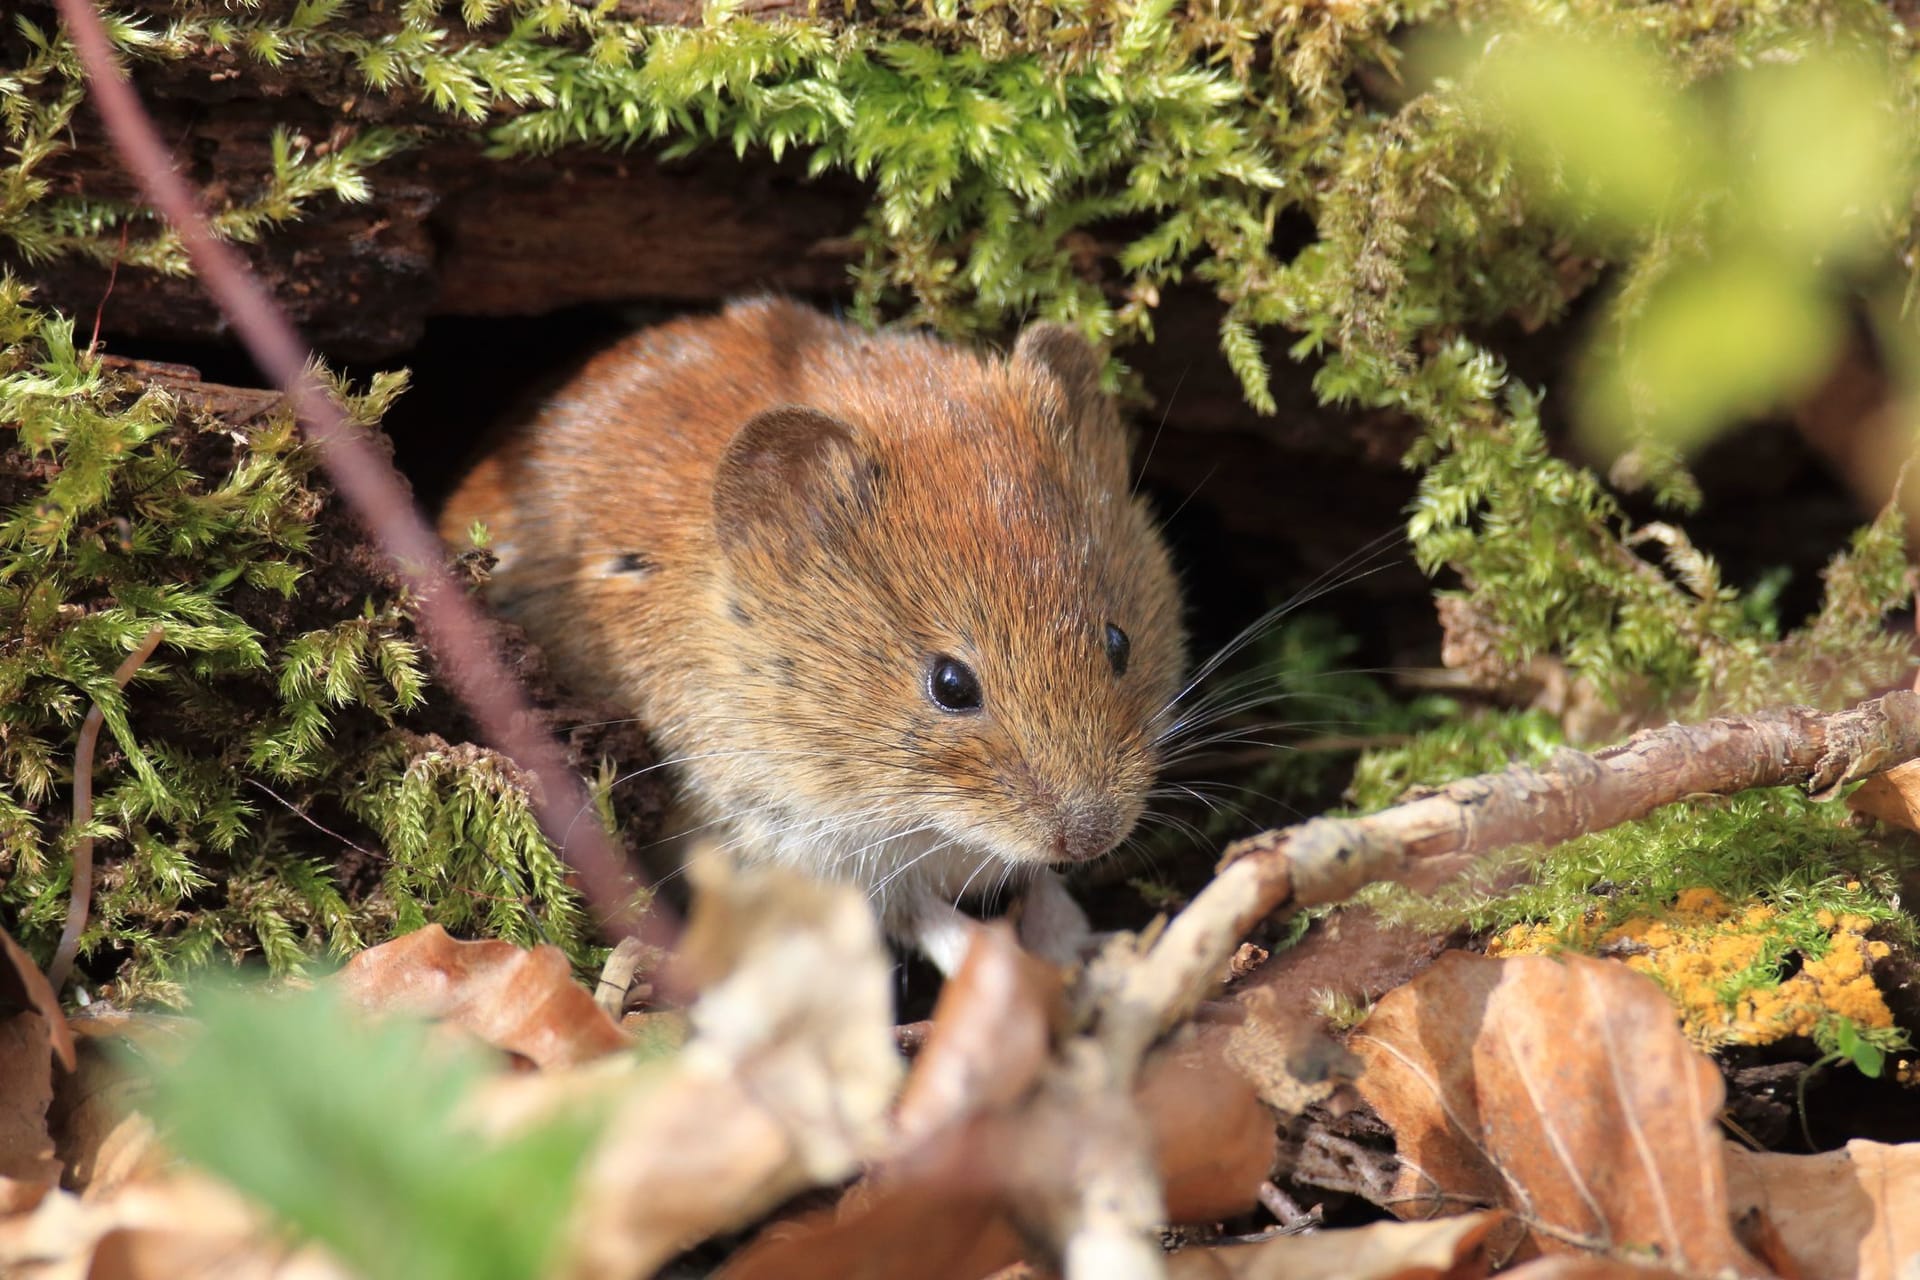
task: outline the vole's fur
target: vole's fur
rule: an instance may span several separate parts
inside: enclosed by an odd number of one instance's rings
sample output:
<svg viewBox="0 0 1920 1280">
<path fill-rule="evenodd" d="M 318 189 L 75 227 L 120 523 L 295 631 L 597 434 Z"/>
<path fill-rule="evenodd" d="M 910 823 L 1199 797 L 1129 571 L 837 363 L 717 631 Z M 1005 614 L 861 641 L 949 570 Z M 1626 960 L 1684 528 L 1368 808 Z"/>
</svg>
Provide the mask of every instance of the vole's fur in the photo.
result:
<svg viewBox="0 0 1920 1280">
<path fill-rule="evenodd" d="M 951 969 L 965 947 L 958 898 L 1011 880 L 1035 883 L 1021 933 L 1042 950 L 1063 951 L 1084 922 L 1045 866 L 1104 854 L 1136 824 L 1157 768 L 1157 738 L 1185 662 L 1181 610 L 1167 550 L 1129 481 L 1127 434 L 1098 383 L 1098 357 L 1074 332 L 1052 325 L 1030 326 L 1006 359 L 992 359 L 922 336 L 866 333 L 790 301 L 763 298 L 633 335 L 600 355 L 478 462 L 446 506 L 441 525 L 450 540 L 483 521 L 500 558 L 489 596 L 532 633 L 571 684 L 634 709 L 676 765 L 695 822 L 711 822 L 740 853 L 858 882 L 871 890 L 887 927 Z M 977 673 L 980 707 L 960 714 L 934 705 L 928 672 L 942 654 Z M 1109 623 L 1130 642 L 1117 663 L 1109 650 Z"/>
</svg>

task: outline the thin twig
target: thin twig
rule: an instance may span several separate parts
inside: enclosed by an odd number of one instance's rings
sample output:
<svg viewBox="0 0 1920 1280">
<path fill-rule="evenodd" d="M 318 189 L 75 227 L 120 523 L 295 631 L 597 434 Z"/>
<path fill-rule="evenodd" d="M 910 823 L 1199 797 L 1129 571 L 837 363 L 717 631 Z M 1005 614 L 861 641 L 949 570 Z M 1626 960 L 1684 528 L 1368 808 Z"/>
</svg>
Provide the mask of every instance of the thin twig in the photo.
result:
<svg viewBox="0 0 1920 1280">
<path fill-rule="evenodd" d="M 93 815 L 92 774 L 94 751 L 105 717 L 97 700 L 93 701 L 85 718 L 77 742 L 73 780 L 73 830 L 78 833 L 74 848 L 68 912 L 62 934 L 47 974 L 49 984 L 57 993 L 70 975 L 89 913 L 93 873 L 94 838 L 86 832 Z M 117 687 L 123 689 L 161 643 L 166 628 L 156 623 L 137 647 L 129 653 L 112 676 Z"/>
<path fill-rule="evenodd" d="M 127 245 L 129 224 L 123 221 L 117 250 L 111 262 L 108 280 L 97 308 L 87 352 L 90 357 L 97 353 L 104 311 L 114 289 L 118 270 Z"/>
<path fill-rule="evenodd" d="M 85 71 L 93 100 L 123 165 L 134 176 L 145 198 L 175 229 L 196 274 L 260 369 L 285 393 L 335 487 L 412 593 L 414 615 L 448 685 L 472 713 L 484 739 L 532 777 L 531 799 L 543 830 L 572 868 L 579 887 L 612 940 L 635 934 L 664 949 L 671 945 L 674 926 L 663 904 L 641 917 L 631 908 L 638 874 L 626 868 L 598 824 L 585 824 L 567 840 L 568 819 L 586 804 L 586 790 L 551 736 L 540 730 L 522 690 L 495 653 L 483 620 L 446 568 L 444 546 L 416 511 L 403 482 L 307 370 L 308 349 L 233 248 L 213 235 L 192 192 L 171 164 L 168 151 L 116 61 L 110 41 L 91 0 L 56 0 Z"/>
<path fill-rule="evenodd" d="M 378 857 L 374 853 L 319 822 L 288 799 L 256 779 L 247 776 L 244 781 L 273 799 L 294 815 L 315 829 L 337 841 L 348 848 L 369 858 Z"/>
</svg>

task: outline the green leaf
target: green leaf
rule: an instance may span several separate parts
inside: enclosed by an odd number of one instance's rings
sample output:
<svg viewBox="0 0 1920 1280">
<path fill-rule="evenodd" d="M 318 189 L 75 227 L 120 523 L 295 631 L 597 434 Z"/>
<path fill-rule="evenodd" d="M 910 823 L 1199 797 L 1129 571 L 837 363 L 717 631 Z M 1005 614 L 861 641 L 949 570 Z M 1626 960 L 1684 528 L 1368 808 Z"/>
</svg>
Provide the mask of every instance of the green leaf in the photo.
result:
<svg viewBox="0 0 1920 1280">
<path fill-rule="evenodd" d="M 1837 252 L 1849 256 L 1874 248 L 1883 207 L 1912 185 L 1913 146 L 1894 110 L 1887 72 L 1876 60 L 1826 56 L 1783 67 L 1761 67 L 1734 78 L 1736 114 L 1750 136 L 1750 145 L 1733 149 L 1747 161 L 1739 185 L 1748 195 L 1737 205 L 1755 235 L 1776 240 L 1779 251 L 1799 258 Z"/>
<path fill-rule="evenodd" d="M 1834 1036 L 1837 1052 L 1851 1062 L 1861 1074 L 1871 1079 L 1878 1079 L 1884 1069 L 1885 1055 L 1882 1049 L 1859 1035 L 1856 1025 L 1849 1019 L 1841 1018 L 1834 1025 Z"/>
<path fill-rule="evenodd" d="M 273 997 L 210 986 L 194 1002 L 205 1024 L 183 1059 L 156 1072 L 155 1112 L 180 1154 L 216 1173 L 331 1250 L 368 1280 L 530 1280 L 546 1273 L 591 1131 L 579 1116 L 494 1145 L 455 1128 L 452 1114 L 484 1069 L 478 1057 L 429 1039 L 423 1026 L 397 1019 L 369 1026 L 325 988 Z"/>
<path fill-rule="evenodd" d="M 1616 452 L 1642 429 L 1681 451 L 1702 444 L 1724 422 L 1760 412 L 1811 388 L 1834 354 L 1841 332 L 1841 317 L 1809 272 L 1791 270 L 1791 264 L 1743 253 L 1730 253 L 1680 270 L 1659 284 L 1638 315 L 1625 321 L 1616 350 L 1602 350 L 1596 374 L 1584 390 L 1583 426 Z"/>
<path fill-rule="evenodd" d="M 1631 231 L 1662 218 L 1710 183 L 1714 152 L 1697 104 L 1671 88 L 1671 72 L 1662 60 L 1641 45 L 1593 33 L 1511 32 L 1497 37 L 1472 81 L 1472 98 L 1486 121 L 1511 139 L 1522 161 L 1575 216 L 1594 216 Z"/>
</svg>

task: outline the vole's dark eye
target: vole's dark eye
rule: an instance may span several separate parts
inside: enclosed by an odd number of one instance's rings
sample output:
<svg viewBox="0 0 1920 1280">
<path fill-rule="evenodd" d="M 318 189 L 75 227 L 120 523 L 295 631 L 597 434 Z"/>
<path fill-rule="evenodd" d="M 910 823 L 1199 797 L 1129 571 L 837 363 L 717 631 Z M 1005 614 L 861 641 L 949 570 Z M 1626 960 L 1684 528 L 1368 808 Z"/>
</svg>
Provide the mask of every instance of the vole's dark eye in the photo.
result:
<svg viewBox="0 0 1920 1280">
<path fill-rule="evenodd" d="M 983 703 L 978 678 L 970 667 L 957 659 L 944 655 L 937 655 L 930 665 L 927 682 L 927 695 L 937 706 L 948 712 L 961 713 L 978 710 Z"/>
<path fill-rule="evenodd" d="M 1126 633 L 1116 625 L 1107 623 L 1104 634 L 1106 654 L 1116 675 L 1124 675 L 1127 669 L 1130 655 L 1130 640 Z"/>
</svg>

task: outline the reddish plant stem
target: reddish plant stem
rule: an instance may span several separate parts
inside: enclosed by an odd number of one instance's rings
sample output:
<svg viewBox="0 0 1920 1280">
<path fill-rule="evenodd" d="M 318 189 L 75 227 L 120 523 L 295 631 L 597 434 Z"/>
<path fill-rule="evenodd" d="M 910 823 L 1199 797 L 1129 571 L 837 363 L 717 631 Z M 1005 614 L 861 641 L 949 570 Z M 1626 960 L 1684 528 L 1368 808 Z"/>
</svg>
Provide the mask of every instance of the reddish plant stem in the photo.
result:
<svg viewBox="0 0 1920 1280">
<path fill-rule="evenodd" d="M 676 929 L 659 903 L 643 917 L 630 906 L 636 882 L 596 821 L 580 824 L 569 838 L 571 820 L 589 805 L 586 789 L 551 736 L 539 729 L 530 704 L 495 652 L 482 619 L 444 565 L 445 549 L 414 508 L 403 482 L 308 371 L 308 348 L 235 251 L 212 234 L 193 193 L 171 165 L 169 154 L 117 63 L 107 34 L 90 0 L 56 0 L 85 70 L 93 100 L 119 156 L 150 204 L 175 228 L 197 276 L 263 373 L 287 396 L 337 490 L 412 592 L 414 615 L 447 683 L 472 713 L 485 740 L 531 777 L 532 802 L 543 829 L 567 863 L 607 937 L 641 936 L 653 946 L 669 947 Z"/>
<path fill-rule="evenodd" d="M 83 833 L 94 815 L 91 788 L 94 751 L 105 718 L 97 700 L 92 703 L 82 725 L 76 749 L 73 783 L 73 830 L 80 833 L 74 847 L 68 914 L 58 946 L 47 972 L 48 983 L 56 993 L 63 986 L 71 972 L 90 909 L 94 843 L 91 835 Z M 164 626 L 156 624 L 119 666 L 112 677 L 117 687 L 123 689 L 164 639 Z"/>
<path fill-rule="evenodd" d="M 97 309 L 87 350 L 89 357 L 97 353 L 101 328 L 105 310 L 117 280 L 117 273 L 126 249 L 130 225 L 123 220 L 117 250 L 110 265 L 109 276 Z"/>
</svg>

